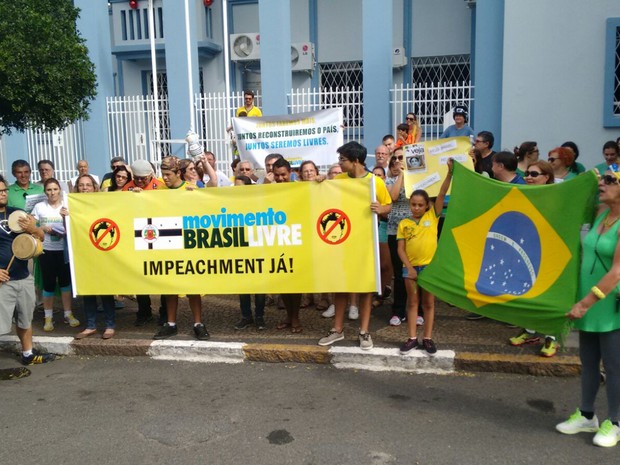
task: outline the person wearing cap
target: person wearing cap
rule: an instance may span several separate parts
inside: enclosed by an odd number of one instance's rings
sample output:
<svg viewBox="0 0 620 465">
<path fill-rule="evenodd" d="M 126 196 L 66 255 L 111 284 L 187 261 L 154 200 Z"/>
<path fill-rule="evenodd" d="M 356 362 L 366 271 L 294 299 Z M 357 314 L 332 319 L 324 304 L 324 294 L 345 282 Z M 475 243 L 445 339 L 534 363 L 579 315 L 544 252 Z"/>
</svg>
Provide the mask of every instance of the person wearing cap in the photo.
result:
<svg viewBox="0 0 620 465">
<path fill-rule="evenodd" d="M 115 169 L 121 166 L 125 166 L 127 165 L 126 161 L 123 157 L 117 156 L 111 159 L 110 163 L 110 167 L 111 171 L 107 173 L 105 173 L 101 181 L 100 190 L 104 191 L 109 188 L 112 181 L 113 174 Z"/>
<path fill-rule="evenodd" d="M 447 127 L 440 136 L 440 138 L 446 138 L 464 136 L 472 138 L 476 135 L 475 134 L 472 128 L 466 124 L 468 121 L 468 108 L 462 105 L 457 105 L 453 111 L 454 124 Z"/>
<path fill-rule="evenodd" d="M 134 178 L 123 187 L 123 191 L 130 191 L 139 192 L 143 190 L 153 190 L 160 189 L 164 186 L 163 182 L 157 179 L 154 175 L 154 171 L 153 167 L 149 161 L 143 159 L 139 159 L 132 163 L 131 168 Z"/>
<path fill-rule="evenodd" d="M 132 163 L 131 168 L 133 175 L 133 179 L 125 184 L 122 190 L 127 191 L 140 192 L 144 190 L 155 190 L 165 188 L 165 184 L 154 176 L 154 171 L 153 167 L 149 161 L 143 159 L 139 159 Z M 153 319 L 151 304 L 151 300 L 149 295 L 136 295 L 136 299 L 138 304 L 138 309 L 134 326 L 140 327 L 145 325 Z M 165 308 L 160 308 L 160 321 L 166 319 L 165 312 Z"/>
<path fill-rule="evenodd" d="M 254 100 L 255 96 L 254 92 L 245 89 L 244 94 L 244 106 L 237 108 L 235 115 L 236 117 L 240 117 L 242 112 L 245 112 L 247 117 L 262 117 L 262 113 L 260 109 L 254 105 Z"/>
<path fill-rule="evenodd" d="M 162 189 L 184 190 L 195 190 L 196 186 L 182 179 L 181 175 L 179 159 L 177 157 L 171 156 L 162 158 L 161 169 L 162 177 L 165 183 Z M 178 333 L 176 322 L 179 295 L 166 295 L 162 301 L 165 301 L 167 320 L 153 338 L 157 340 L 165 339 Z M 188 295 L 189 305 L 193 315 L 194 321 L 193 331 L 198 340 L 208 340 L 209 334 L 201 320 L 201 295 Z"/>
</svg>

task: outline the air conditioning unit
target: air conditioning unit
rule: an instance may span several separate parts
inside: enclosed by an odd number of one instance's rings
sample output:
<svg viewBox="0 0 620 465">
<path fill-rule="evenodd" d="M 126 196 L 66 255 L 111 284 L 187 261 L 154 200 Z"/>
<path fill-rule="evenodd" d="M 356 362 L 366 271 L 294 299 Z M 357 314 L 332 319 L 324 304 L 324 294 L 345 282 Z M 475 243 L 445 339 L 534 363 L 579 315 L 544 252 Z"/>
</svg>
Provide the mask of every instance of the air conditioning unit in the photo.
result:
<svg viewBox="0 0 620 465">
<path fill-rule="evenodd" d="M 260 59 L 260 35 L 257 33 L 246 33 L 242 34 L 230 34 L 230 46 L 231 60 L 236 62 L 239 61 L 255 61 Z"/>
<path fill-rule="evenodd" d="M 310 71 L 314 69 L 314 63 L 315 57 L 314 48 L 314 44 L 310 42 L 305 42 L 301 43 L 294 43 L 291 47 L 291 63 L 292 71 Z"/>
<path fill-rule="evenodd" d="M 393 67 L 396 68 L 402 68 L 406 66 L 407 64 L 407 59 L 405 49 L 405 48 L 401 46 L 399 47 L 394 47 L 393 50 Z"/>
</svg>

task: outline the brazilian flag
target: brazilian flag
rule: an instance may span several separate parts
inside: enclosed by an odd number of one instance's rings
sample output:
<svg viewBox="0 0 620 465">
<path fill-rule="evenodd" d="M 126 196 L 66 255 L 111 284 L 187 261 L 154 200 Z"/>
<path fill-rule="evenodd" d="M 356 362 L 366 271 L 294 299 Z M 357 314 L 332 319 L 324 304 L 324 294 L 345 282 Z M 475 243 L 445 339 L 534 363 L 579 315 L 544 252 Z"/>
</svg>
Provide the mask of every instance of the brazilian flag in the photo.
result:
<svg viewBox="0 0 620 465">
<path fill-rule="evenodd" d="M 565 315 L 576 301 L 580 260 L 580 235 L 582 225 L 592 222 L 598 188 L 596 175 L 591 171 L 563 183 L 539 186 L 508 184 L 484 177 L 455 163 L 452 190 L 449 207 L 436 254 L 432 262 L 419 276 L 419 285 L 444 301 L 456 306 L 494 319 L 552 335 L 560 335 L 569 327 Z"/>
</svg>

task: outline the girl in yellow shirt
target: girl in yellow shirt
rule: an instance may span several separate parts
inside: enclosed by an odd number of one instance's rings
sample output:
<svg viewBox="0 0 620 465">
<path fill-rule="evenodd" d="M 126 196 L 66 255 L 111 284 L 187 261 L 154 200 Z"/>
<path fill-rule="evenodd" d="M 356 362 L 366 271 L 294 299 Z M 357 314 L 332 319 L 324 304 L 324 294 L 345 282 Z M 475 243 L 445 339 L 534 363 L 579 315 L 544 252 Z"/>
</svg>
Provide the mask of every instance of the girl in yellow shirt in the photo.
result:
<svg viewBox="0 0 620 465">
<path fill-rule="evenodd" d="M 425 312 L 425 320 L 422 343 L 418 345 L 416 320 L 418 314 L 419 296 L 417 289 L 417 276 L 431 261 L 437 248 L 437 238 L 439 218 L 443 208 L 445 197 L 451 181 L 453 165 L 451 158 L 448 162 L 449 170 L 433 205 L 427 192 L 423 190 L 415 190 L 410 197 L 410 207 L 413 217 L 403 219 L 399 224 L 397 232 L 397 242 L 398 254 L 403 264 L 403 275 L 407 296 L 407 323 L 409 338 L 400 348 L 401 354 L 405 354 L 418 347 L 431 355 L 435 354 L 437 349 L 432 339 L 432 332 L 434 321 L 435 299 L 431 292 L 423 292 L 422 304 Z"/>
</svg>

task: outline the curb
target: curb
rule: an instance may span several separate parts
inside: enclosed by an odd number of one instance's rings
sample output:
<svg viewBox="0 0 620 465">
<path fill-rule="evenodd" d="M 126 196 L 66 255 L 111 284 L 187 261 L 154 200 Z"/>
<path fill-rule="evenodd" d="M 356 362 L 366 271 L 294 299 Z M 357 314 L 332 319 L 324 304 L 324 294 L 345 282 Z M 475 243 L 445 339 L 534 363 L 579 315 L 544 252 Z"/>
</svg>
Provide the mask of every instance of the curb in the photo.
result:
<svg viewBox="0 0 620 465">
<path fill-rule="evenodd" d="M 189 340 L 174 340 L 116 339 L 105 341 L 101 339 L 90 339 L 76 340 L 71 337 L 33 337 L 34 346 L 38 349 L 62 355 L 95 356 L 122 356 L 126 357 L 145 356 L 158 360 L 174 360 L 207 363 L 241 363 L 246 362 L 330 364 L 336 368 L 375 371 L 391 371 L 415 373 L 449 374 L 456 372 L 495 372 L 547 376 L 578 376 L 581 370 L 579 358 L 575 356 L 565 356 L 548 359 L 532 355 L 511 355 L 464 352 L 458 354 L 451 350 L 439 350 L 433 357 L 420 350 L 403 356 L 397 348 L 386 348 L 376 347 L 370 350 L 344 346 L 324 347 L 312 345 L 197 341 Z M 15 336 L 0 336 L 0 350 L 14 352 L 20 349 L 19 339 Z"/>
</svg>

